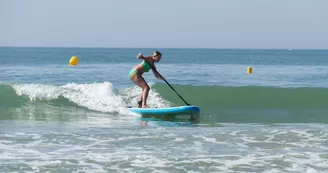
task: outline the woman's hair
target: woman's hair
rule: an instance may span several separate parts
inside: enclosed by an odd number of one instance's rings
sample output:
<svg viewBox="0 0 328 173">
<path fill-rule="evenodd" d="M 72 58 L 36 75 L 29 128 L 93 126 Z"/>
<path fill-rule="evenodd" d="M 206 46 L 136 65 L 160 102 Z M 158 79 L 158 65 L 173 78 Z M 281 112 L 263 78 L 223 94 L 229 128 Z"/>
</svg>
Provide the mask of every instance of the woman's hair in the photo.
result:
<svg viewBox="0 0 328 173">
<path fill-rule="evenodd" d="M 156 54 L 158 56 L 162 56 L 162 54 L 158 51 L 153 52 L 154 56 Z"/>
</svg>

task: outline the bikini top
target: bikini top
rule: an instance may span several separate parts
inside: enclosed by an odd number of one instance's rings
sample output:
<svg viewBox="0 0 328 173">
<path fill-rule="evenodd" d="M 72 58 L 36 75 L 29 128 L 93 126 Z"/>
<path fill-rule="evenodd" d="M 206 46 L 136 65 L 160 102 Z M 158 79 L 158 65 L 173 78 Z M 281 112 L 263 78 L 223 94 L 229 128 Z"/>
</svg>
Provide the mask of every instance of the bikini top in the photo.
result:
<svg viewBox="0 0 328 173">
<path fill-rule="evenodd" d="M 151 69 L 151 68 L 149 64 L 144 60 L 144 62 L 143 60 L 141 64 L 144 68 L 146 73 L 147 72 Z"/>
</svg>

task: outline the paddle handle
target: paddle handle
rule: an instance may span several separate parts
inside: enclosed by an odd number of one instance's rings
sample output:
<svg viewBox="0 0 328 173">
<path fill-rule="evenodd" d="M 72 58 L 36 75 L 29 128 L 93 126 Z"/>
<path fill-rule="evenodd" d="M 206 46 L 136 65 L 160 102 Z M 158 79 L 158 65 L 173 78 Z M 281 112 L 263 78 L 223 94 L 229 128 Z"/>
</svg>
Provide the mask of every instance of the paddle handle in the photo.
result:
<svg viewBox="0 0 328 173">
<path fill-rule="evenodd" d="M 182 101 L 183 99 L 183 102 L 187 105 L 191 105 L 189 104 L 188 104 L 176 90 L 165 80 L 167 79 L 164 79 L 164 80 L 169 87 L 179 96 Z M 152 63 L 150 63 L 142 56 L 141 56 L 150 66 L 161 78 L 163 78 L 161 74 L 150 64 Z"/>
</svg>

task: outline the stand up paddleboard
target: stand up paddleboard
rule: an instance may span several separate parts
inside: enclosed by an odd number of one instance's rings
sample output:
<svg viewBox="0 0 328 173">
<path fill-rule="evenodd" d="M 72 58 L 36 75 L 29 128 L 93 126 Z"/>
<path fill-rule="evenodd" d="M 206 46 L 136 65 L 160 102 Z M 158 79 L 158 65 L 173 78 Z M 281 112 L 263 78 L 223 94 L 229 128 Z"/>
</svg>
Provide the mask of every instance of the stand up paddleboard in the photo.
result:
<svg viewBox="0 0 328 173">
<path fill-rule="evenodd" d="M 146 115 L 167 115 L 184 114 L 199 114 L 200 110 L 199 107 L 190 105 L 186 106 L 171 107 L 161 108 L 128 108 L 129 111 L 137 114 Z"/>
</svg>

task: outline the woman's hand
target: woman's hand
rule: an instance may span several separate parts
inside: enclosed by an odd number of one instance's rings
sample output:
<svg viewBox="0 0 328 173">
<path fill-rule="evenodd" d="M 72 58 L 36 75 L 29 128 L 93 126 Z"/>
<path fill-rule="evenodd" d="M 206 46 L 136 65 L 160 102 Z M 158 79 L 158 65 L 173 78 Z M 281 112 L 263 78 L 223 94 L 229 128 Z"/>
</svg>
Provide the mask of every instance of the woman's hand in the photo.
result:
<svg viewBox="0 0 328 173">
<path fill-rule="evenodd" d="M 137 59 L 142 59 L 143 55 L 144 54 L 140 53 L 137 55 Z"/>
<path fill-rule="evenodd" d="M 163 77 L 158 77 L 159 80 L 165 80 L 165 78 Z"/>
</svg>

